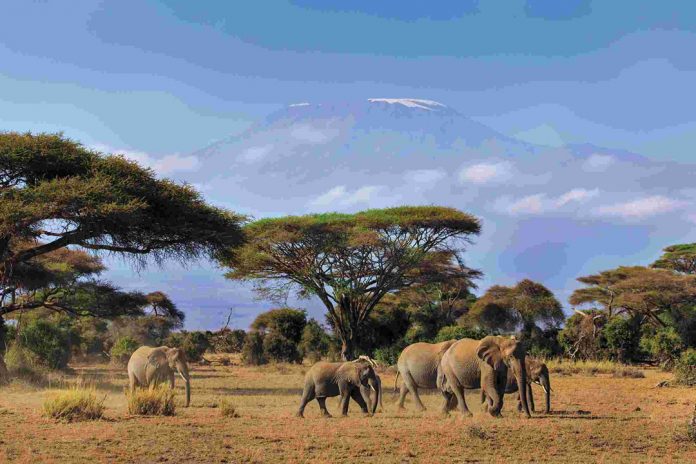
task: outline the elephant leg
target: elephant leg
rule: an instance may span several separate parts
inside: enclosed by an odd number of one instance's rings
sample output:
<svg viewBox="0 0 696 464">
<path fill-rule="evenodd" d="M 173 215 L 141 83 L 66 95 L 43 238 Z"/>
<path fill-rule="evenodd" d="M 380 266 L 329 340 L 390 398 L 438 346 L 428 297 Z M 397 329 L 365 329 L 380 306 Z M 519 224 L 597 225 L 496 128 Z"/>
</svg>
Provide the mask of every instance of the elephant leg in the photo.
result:
<svg viewBox="0 0 696 464">
<path fill-rule="evenodd" d="M 523 409 L 520 394 L 518 391 L 517 396 L 517 408 L 518 412 L 521 412 Z"/>
<path fill-rule="evenodd" d="M 173 390 L 175 387 L 175 375 L 173 371 L 169 373 L 169 380 L 170 388 Z"/>
<path fill-rule="evenodd" d="M 443 402 L 441 410 L 442 414 L 446 416 L 452 408 L 452 402 L 454 397 L 452 393 L 445 391 L 441 391 L 441 393 L 443 397 Z"/>
<path fill-rule="evenodd" d="M 350 395 L 349 391 L 343 391 L 341 394 L 340 402 L 342 414 L 343 416 L 347 416 L 348 414 L 348 409 L 349 405 Z"/>
<path fill-rule="evenodd" d="M 314 386 L 309 384 L 305 386 L 297 414 L 297 417 L 303 417 L 304 410 L 307 404 L 315 398 L 314 390 Z"/>
<path fill-rule="evenodd" d="M 409 372 L 408 372 L 403 376 L 404 382 L 407 386 L 409 391 L 412 392 L 417 406 L 420 411 L 425 411 L 426 408 L 422 402 L 419 395 L 417 386 L 413 378 Z"/>
<path fill-rule="evenodd" d="M 367 405 L 362 397 L 361 393 L 356 389 L 355 389 L 351 391 L 350 396 L 359 406 L 364 414 L 369 414 L 369 411 Z"/>
<path fill-rule="evenodd" d="M 129 385 L 130 393 L 133 394 L 135 393 L 136 386 L 139 386 L 139 384 L 136 377 L 134 373 L 130 372 L 129 373 Z"/>
<path fill-rule="evenodd" d="M 403 383 L 403 380 L 400 386 L 400 395 L 398 403 L 398 409 L 405 409 L 404 407 L 404 403 L 406 396 L 408 392 L 408 389 L 404 381 Z"/>
<path fill-rule="evenodd" d="M 319 402 L 320 410 L 321 412 L 323 417 L 327 417 L 328 418 L 332 417 L 328 410 L 326 406 L 326 397 L 316 397 L 318 404 Z"/>
<path fill-rule="evenodd" d="M 452 388 L 457 400 L 460 411 L 464 416 L 472 417 L 473 415 L 468 408 L 465 399 L 465 393 L 464 388 L 459 385 L 453 385 Z"/>
<path fill-rule="evenodd" d="M 535 408 L 533 394 L 531 383 L 527 385 L 527 398 L 529 407 L 531 412 L 535 412 Z"/>
</svg>

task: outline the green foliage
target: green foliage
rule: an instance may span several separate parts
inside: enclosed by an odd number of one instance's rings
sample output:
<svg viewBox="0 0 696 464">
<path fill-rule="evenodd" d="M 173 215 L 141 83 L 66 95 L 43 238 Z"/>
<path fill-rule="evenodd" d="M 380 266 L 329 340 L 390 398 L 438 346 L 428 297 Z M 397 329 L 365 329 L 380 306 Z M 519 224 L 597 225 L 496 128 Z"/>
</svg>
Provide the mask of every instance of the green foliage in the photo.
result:
<svg viewBox="0 0 696 464">
<path fill-rule="evenodd" d="M 631 361 L 637 361 L 639 358 L 640 334 L 641 336 L 640 325 L 636 318 L 613 317 L 604 327 L 603 331 L 606 341 L 607 347 L 613 359 L 623 363 Z"/>
<path fill-rule="evenodd" d="M 644 333 L 640 341 L 640 345 L 641 349 L 649 354 L 665 368 L 670 368 L 679 357 L 684 348 L 681 337 L 673 327 L 664 327 L 656 330 L 651 334 Z"/>
<path fill-rule="evenodd" d="M 676 362 L 674 367 L 675 379 L 676 382 L 683 385 L 694 386 L 696 385 L 696 349 L 691 348 L 684 351 Z"/>
<path fill-rule="evenodd" d="M 71 339 L 68 331 L 54 323 L 48 320 L 40 319 L 34 319 L 26 322 L 20 330 L 19 341 L 20 345 L 35 354 L 42 364 L 46 365 L 49 369 L 61 369 L 66 368 L 71 355 Z"/>
<path fill-rule="evenodd" d="M 302 356 L 308 359 L 312 362 L 316 362 L 320 360 L 328 354 L 331 343 L 332 343 L 331 338 L 320 324 L 314 319 L 310 319 L 305 326 L 303 332 L 299 347 Z"/>
<path fill-rule="evenodd" d="M 263 337 L 263 349 L 266 359 L 277 362 L 301 363 L 302 359 L 296 343 L 277 332 L 270 332 Z"/>
<path fill-rule="evenodd" d="M 142 345 L 130 336 L 125 336 L 120 338 L 115 342 L 110 351 L 111 360 L 116 364 L 122 365 L 126 365 L 134 351 Z"/>
<path fill-rule="evenodd" d="M 239 329 L 233 329 L 226 328 L 213 333 L 211 342 L 213 350 L 218 353 L 238 353 L 242 351 L 243 346 L 246 335 L 246 331 Z"/>
<path fill-rule="evenodd" d="M 438 343 L 450 340 L 458 340 L 463 338 L 480 339 L 484 338 L 489 333 L 482 329 L 476 328 L 470 328 L 459 326 L 448 326 L 441 328 L 437 335 L 432 342 Z"/>
<path fill-rule="evenodd" d="M 672 270 L 678 272 L 688 274 L 696 274 L 696 243 L 690 243 L 688 244 L 679 244 L 666 247 L 662 256 L 652 264 L 652 267 Z"/>
<path fill-rule="evenodd" d="M 16 343 L 11 343 L 5 354 L 4 358 L 10 377 L 17 377 L 32 383 L 40 384 L 44 382 L 47 373 L 37 356 L 26 348 Z"/>
<path fill-rule="evenodd" d="M 212 336 L 211 332 L 193 331 L 189 332 L 185 331 L 172 333 L 165 342 L 167 346 L 180 348 L 183 350 L 187 360 L 191 362 L 196 362 L 200 361 L 203 355 L 211 346 L 210 340 Z"/>
<path fill-rule="evenodd" d="M 247 333 L 242 352 L 242 361 L 248 365 L 260 365 L 265 364 L 268 362 L 265 354 L 263 342 L 263 335 L 255 331 Z"/>
<path fill-rule="evenodd" d="M 251 328 L 262 333 L 273 333 L 281 336 L 288 340 L 298 344 L 302 337 L 305 326 L 307 322 L 305 311 L 289 308 L 279 308 L 270 310 L 260 314 L 256 318 L 251 324 Z"/>
<path fill-rule="evenodd" d="M 387 346 L 380 348 L 376 349 L 373 356 L 375 360 L 382 364 L 391 366 L 396 364 L 399 356 L 403 349 L 407 345 L 397 344 Z"/>
</svg>

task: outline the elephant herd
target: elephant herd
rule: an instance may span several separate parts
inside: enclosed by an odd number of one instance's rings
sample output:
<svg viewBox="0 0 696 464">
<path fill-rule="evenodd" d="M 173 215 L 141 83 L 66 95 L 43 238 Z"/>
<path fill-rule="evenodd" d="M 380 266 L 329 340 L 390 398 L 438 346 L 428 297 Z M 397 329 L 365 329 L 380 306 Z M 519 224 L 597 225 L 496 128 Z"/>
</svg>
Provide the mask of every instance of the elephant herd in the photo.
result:
<svg viewBox="0 0 696 464">
<path fill-rule="evenodd" d="M 398 408 L 403 409 L 406 396 L 410 391 L 419 410 L 426 410 L 419 396 L 419 389 L 438 389 L 443 396 L 442 411 L 445 415 L 457 407 L 464 416 L 472 416 L 465 401 L 465 389 L 480 389 L 483 409 L 495 417 L 501 414 L 504 394 L 518 393 L 518 409 L 529 417 L 534 408 L 531 384 L 538 383 L 545 391 L 545 413 L 550 412 L 550 394 L 551 390 L 548 367 L 542 362 L 527 356 L 523 345 L 512 337 L 488 336 L 481 340 L 467 339 L 445 341 L 441 343 L 415 343 L 405 348 L 398 359 L 395 389 L 400 376 L 401 380 Z M 370 357 L 361 356 L 356 361 L 338 362 L 318 362 L 311 367 L 305 376 L 303 392 L 297 416 L 302 417 L 307 404 L 316 398 L 323 416 L 331 417 L 326 407 L 326 398 L 340 396 L 341 413 L 347 416 L 350 399 L 354 400 L 365 414 L 373 415 L 382 403 L 382 390 L 381 379 L 375 370 L 376 364 Z M 176 373 L 184 380 L 186 389 L 186 407 L 190 405 L 190 378 L 188 366 L 183 351 L 177 348 L 142 346 L 133 353 L 127 367 L 131 392 L 137 387 L 146 387 L 168 382 L 173 389 Z"/>
</svg>

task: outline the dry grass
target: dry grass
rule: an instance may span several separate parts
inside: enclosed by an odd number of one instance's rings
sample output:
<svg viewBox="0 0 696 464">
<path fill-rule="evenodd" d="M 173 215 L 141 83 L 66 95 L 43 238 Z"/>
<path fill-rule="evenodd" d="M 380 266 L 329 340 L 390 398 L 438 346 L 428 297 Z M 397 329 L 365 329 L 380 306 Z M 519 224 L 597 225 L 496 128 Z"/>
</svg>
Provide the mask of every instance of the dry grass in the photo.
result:
<svg viewBox="0 0 696 464">
<path fill-rule="evenodd" d="M 52 392 L 50 397 L 45 400 L 43 404 L 43 411 L 45 416 L 62 422 L 74 422 L 86 420 L 94 420 L 101 419 L 104 413 L 106 396 L 100 399 L 93 388 L 85 388 L 75 387 L 65 390 Z"/>
<path fill-rule="evenodd" d="M 295 417 L 307 366 L 292 365 L 253 367 L 212 365 L 192 368 L 192 407 L 178 409 L 175 417 L 130 415 L 123 389 L 127 384 L 125 370 L 101 366 L 73 366 L 76 380 L 84 377 L 96 382 L 98 395 L 107 395 L 105 414 L 110 420 L 63 424 L 41 417 L 41 405 L 51 391 L 16 383 L 0 388 L 0 462 L 65 462 L 76 463 L 115 462 L 226 462 L 349 463 L 361 461 L 374 463 L 529 462 L 679 463 L 696 462 L 696 446 L 687 437 L 687 424 L 694 410 L 694 389 L 685 387 L 655 388 L 656 383 L 673 377 L 656 369 L 644 369 L 645 378 L 613 377 L 613 371 L 588 375 L 553 375 L 552 414 L 535 413 L 530 420 L 518 414 L 513 396 L 507 396 L 501 418 L 492 418 L 479 409 L 478 391 L 467 392 L 467 402 L 475 417 L 465 419 L 454 413 L 445 419 L 439 415 L 440 395 L 426 391 L 421 396 L 428 410 L 422 414 L 416 411 L 409 395 L 404 412 L 396 410 L 396 396 L 390 391 L 394 381 L 393 373 L 381 374 L 385 388 L 384 411 L 371 418 L 362 416 L 357 405 L 351 404 L 349 418 L 340 418 L 337 398 L 326 401 L 334 419 L 321 419 L 316 401 L 309 404 L 303 420 Z M 228 400 L 240 417 L 231 420 L 217 411 Z M 543 403 L 543 392 L 534 386 L 537 406 Z M 183 396 L 183 384 L 177 383 L 177 396 Z"/>
<path fill-rule="evenodd" d="M 165 386 L 149 389 L 136 389 L 133 393 L 127 392 L 128 408 L 128 412 L 133 415 L 154 416 L 173 416 L 176 412 L 175 395 L 174 391 Z"/>
<path fill-rule="evenodd" d="M 219 404 L 219 408 L 221 416 L 231 418 L 236 418 L 240 417 L 240 416 L 235 407 L 232 403 L 227 400 L 223 399 Z"/>
<path fill-rule="evenodd" d="M 554 359 L 545 361 L 551 374 L 570 375 L 582 375 L 593 376 L 599 374 L 609 374 L 615 377 L 644 378 L 645 376 L 642 370 L 634 367 L 625 365 L 610 361 L 559 361 Z"/>
</svg>

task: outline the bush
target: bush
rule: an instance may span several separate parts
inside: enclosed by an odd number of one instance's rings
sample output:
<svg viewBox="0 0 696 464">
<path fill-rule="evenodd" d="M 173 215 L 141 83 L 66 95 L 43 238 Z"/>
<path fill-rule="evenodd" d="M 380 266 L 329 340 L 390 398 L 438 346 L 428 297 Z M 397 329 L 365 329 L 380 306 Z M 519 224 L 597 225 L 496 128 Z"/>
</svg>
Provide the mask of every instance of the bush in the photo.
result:
<svg viewBox="0 0 696 464">
<path fill-rule="evenodd" d="M 607 347 L 610 351 L 613 358 L 622 363 L 638 360 L 639 356 L 640 332 L 640 325 L 636 318 L 613 317 L 603 328 L 603 332 L 606 339 Z"/>
<path fill-rule="evenodd" d="M 8 370 L 6 366 L 2 355 L 0 353 L 0 386 L 7 384 L 10 380 L 10 375 Z"/>
<path fill-rule="evenodd" d="M 128 413 L 135 415 L 162 416 L 171 416 L 175 415 L 176 406 L 174 400 L 175 392 L 164 385 L 151 389 L 136 389 L 134 393 L 127 392 L 128 406 Z"/>
<path fill-rule="evenodd" d="M 331 342 L 331 338 L 316 320 L 310 319 L 305 326 L 299 346 L 302 356 L 309 359 L 312 362 L 316 362 L 328 354 Z"/>
<path fill-rule="evenodd" d="M 696 385 L 696 349 L 688 349 L 683 352 L 675 364 L 674 370 L 676 383 L 684 385 L 692 386 Z"/>
<path fill-rule="evenodd" d="M 46 373 L 45 368 L 42 368 L 39 359 L 35 354 L 19 344 L 13 343 L 7 350 L 5 357 L 5 361 L 10 377 L 16 377 L 32 383 L 40 384 L 44 382 L 46 377 Z"/>
<path fill-rule="evenodd" d="M 300 342 L 304 328 L 307 322 L 305 311 L 289 308 L 275 309 L 259 314 L 251 324 L 251 328 L 264 334 L 271 333 L 275 333 L 297 344 Z"/>
<path fill-rule="evenodd" d="M 266 364 L 267 360 L 264 353 L 263 336 L 259 333 L 255 331 L 247 333 L 242 351 L 242 361 L 248 365 L 259 365 Z"/>
<path fill-rule="evenodd" d="M 182 331 L 180 332 L 171 334 L 166 341 L 166 346 L 181 348 L 184 352 L 188 361 L 192 362 L 196 362 L 200 361 L 203 355 L 211 346 L 209 335 L 212 337 L 212 333 L 207 333 L 199 331 L 190 332 Z"/>
<path fill-rule="evenodd" d="M 220 412 L 221 416 L 231 418 L 236 418 L 240 417 L 235 408 L 231 403 L 226 400 L 222 400 L 219 405 Z"/>
<path fill-rule="evenodd" d="M 645 335 L 641 338 L 640 343 L 641 348 L 648 353 L 665 368 L 671 368 L 680 355 L 684 348 L 681 338 L 675 329 L 671 327 L 657 329 L 653 335 Z"/>
<path fill-rule="evenodd" d="M 71 350 L 70 337 L 66 330 L 47 320 L 43 319 L 35 319 L 27 322 L 21 329 L 19 339 L 20 344 L 35 354 L 42 363 L 51 369 L 62 369 L 66 367 L 70 358 Z"/>
<path fill-rule="evenodd" d="M 58 393 L 45 401 L 43 405 L 43 411 L 45 416 L 63 422 L 73 422 L 87 420 L 95 420 L 103 417 L 105 397 L 101 399 L 97 398 L 96 393 L 93 389 L 73 388 Z"/>
<path fill-rule="evenodd" d="M 399 356 L 403 349 L 403 346 L 400 344 L 396 344 L 387 347 L 379 348 L 374 351 L 374 359 L 380 363 L 387 365 L 396 365 Z"/>
<path fill-rule="evenodd" d="M 246 331 L 239 329 L 232 330 L 228 329 L 223 329 L 213 334 L 212 339 L 212 347 L 216 353 L 238 353 L 242 351 L 243 346 L 246 335 Z"/>
<path fill-rule="evenodd" d="M 130 336 L 125 336 L 118 339 L 111 349 L 110 352 L 112 362 L 119 365 L 126 365 L 128 362 L 133 352 L 138 348 L 140 344 Z"/>
<path fill-rule="evenodd" d="M 276 332 L 273 332 L 266 335 L 263 340 L 263 350 L 266 358 L 271 361 L 280 362 L 300 363 L 302 359 L 295 343 Z"/>
<path fill-rule="evenodd" d="M 485 330 L 473 328 L 469 328 L 460 326 L 445 326 L 439 330 L 433 342 L 438 343 L 450 340 L 466 338 L 470 338 L 479 340 L 483 338 L 488 334 Z"/>
</svg>

